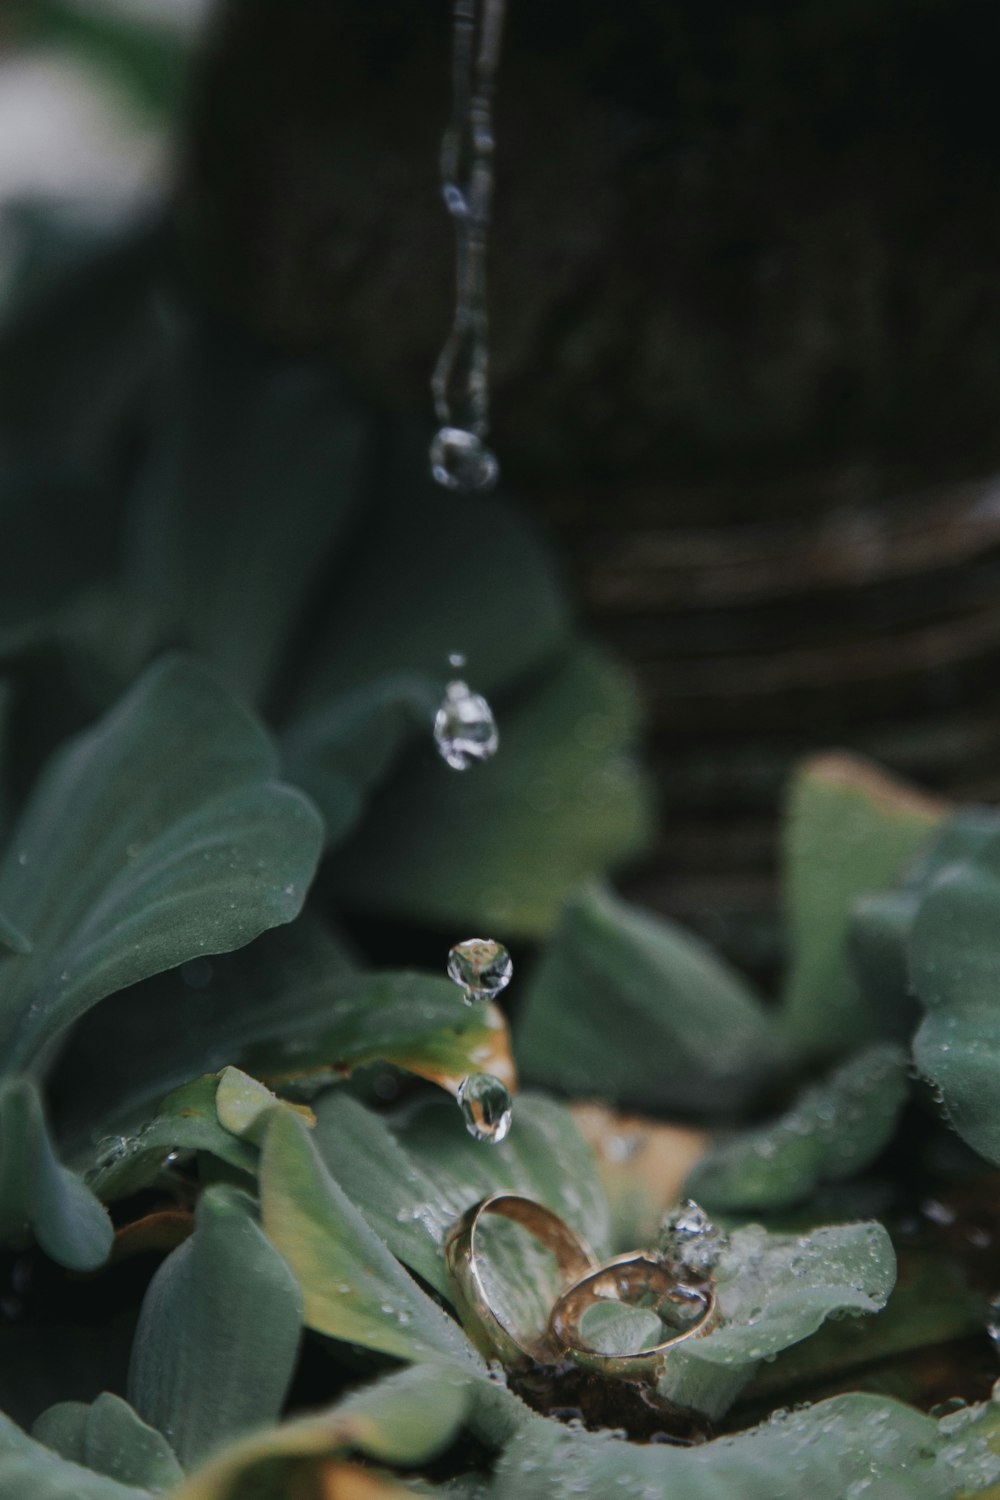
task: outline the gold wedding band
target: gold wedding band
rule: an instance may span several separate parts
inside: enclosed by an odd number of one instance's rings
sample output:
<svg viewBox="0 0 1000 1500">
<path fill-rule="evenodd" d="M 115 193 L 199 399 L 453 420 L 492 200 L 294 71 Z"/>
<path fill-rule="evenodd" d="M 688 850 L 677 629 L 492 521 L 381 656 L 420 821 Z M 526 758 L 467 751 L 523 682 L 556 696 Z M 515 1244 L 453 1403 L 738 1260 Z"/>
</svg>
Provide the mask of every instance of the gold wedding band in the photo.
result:
<svg viewBox="0 0 1000 1500">
<path fill-rule="evenodd" d="M 587 1278 L 599 1263 L 587 1243 L 549 1209 L 522 1194 L 503 1192 L 490 1195 L 467 1210 L 450 1230 L 444 1249 L 457 1311 L 469 1336 L 486 1358 L 499 1357 L 508 1367 L 530 1363 L 553 1363 L 565 1352 L 551 1342 L 551 1323 L 530 1340 L 515 1333 L 492 1306 L 484 1286 L 478 1258 L 477 1231 L 483 1218 L 493 1214 L 519 1223 L 554 1255 L 565 1289 Z"/>
<path fill-rule="evenodd" d="M 550 1319 L 551 1339 L 577 1364 L 608 1377 L 632 1381 L 656 1381 L 669 1354 L 683 1342 L 709 1334 L 720 1323 L 714 1282 L 709 1279 L 691 1283 L 680 1280 L 662 1261 L 641 1252 L 633 1252 L 613 1258 L 584 1274 L 556 1300 Z M 640 1299 L 652 1300 L 652 1311 L 668 1302 L 678 1306 L 697 1306 L 697 1313 L 686 1327 L 653 1347 L 634 1353 L 603 1353 L 589 1345 L 580 1330 L 580 1320 L 587 1309 L 597 1303 L 613 1301 L 640 1306 Z"/>
</svg>

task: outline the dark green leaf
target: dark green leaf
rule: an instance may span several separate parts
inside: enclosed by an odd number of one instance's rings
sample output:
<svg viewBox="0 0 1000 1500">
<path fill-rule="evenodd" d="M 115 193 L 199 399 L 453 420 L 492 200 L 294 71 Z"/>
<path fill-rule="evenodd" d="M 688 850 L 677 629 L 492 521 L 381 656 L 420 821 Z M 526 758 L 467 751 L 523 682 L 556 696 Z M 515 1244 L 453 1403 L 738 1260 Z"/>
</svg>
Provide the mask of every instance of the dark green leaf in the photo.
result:
<svg viewBox="0 0 1000 1500">
<path fill-rule="evenodd" d="M 951 1121 L 961 1136 L 987 1159 L 1000 1163 L 1000 1010 L 997 1005 L 997 976 L 1000 969 L 1000 837 L 994 838 L 980 854 L 976 863 L 959 863 L 945 868 L 930 888 L 917 913 L 909 945 L 912 984 L 928 1012 L 914 1040 L 914 1057 L 920 1069 L 939 1089 Z"/>
<path fill-rule="evenodd" d="M 636 705 L 631 685 L 605 657 L 591 650 L 582 650 L 515 700 L 496 703 L 501 748 L 493 760 L 458 774 L 435 755 L 429 734 L 424 749 L 377 800 L 361 834 L 336 856 L 332 871 L 338 888 L 353 902 L 443 924 L 534 935 L 547 931 L 567 894 L 580 883 L 637 850 L 647 833 L 649 818 L 647 788 L 628 753 L 636 728 Z"/>
<path fill-rule="evenodd" d="M 956 1430 L 896 1401 L 854 1393 L 796 1411 L 782 1411 L 761 1426 L 690 1448 L 625 1443 L 610 1433 L 575 1432 L 538 1418 L 518 1436 L 501 1459 L 494 1489 L 495 1500 L 574 1500 L 581 1495 L 637 1500 L 681 1497 L 686 1500 L 843 1500 L 955 1500 L 956 1495 L 977 1492 L 1000 1477 L 1000 1461 L 990 1447 L 992 1410 L 971 1409 L 967 1421 Z"/>
<path fill-rule="evenodd" d="M 0 1413 L 0 1494 L 7 1500 L 151 1500 L 151 1491 L 127 1485 L 66 1460 L 26 1434 Z"/>
<path fill-rule="evenodd" d="M 874 1046 L 834 1071 L 824 1083 L 807 1088 L 788 1111 L 773 1122 L 721 1141 L 697 1164 L 685 1190 L 709 1208 L 731 1213 L 771 1210 L 805 1200 L 820 1184 L 846 1179 L 862 1171 L 883 1151 L 893 1133 L 908 1092 L 905 1053 L 891 1044 Z"/>
<path fill-rule="evenodd" d="M 843 753 L 812 759 L 800 769 L 792 785 L 784 837 L 784 883 L 791 949 L 791 965 L 783 999 L 785 1034 L 795 1049 L 814 1055 L 853 1049 L 878 1036 L 876 1019 L 864 1001 L 853 972 L 849 944 L 852 907 L 859 896 L 893 886 L 944 817 L 947 808 L 885 775 L 871 764 Z"/>
<path fill-rule="evenodd" d="M 265 1137 L 260 1164 L 261 1217 L 265 1232 L 290 1265 L 303 1290 L 306 1325 L 324 1334 L 407 1360 L 445 1359 L 470 1364 L 473 1356 L 460 1329 L 411 1279 L 326 1170 L 303 1123 L 276 1109 Z"/>
<path fill-rule="evenodd" d="M 288 1266 L 262 1233 L 253 1216 L 251 1202 L 244 1194 L 226 1187 L 210 1187 L 198 1199 L 195 1233 L 168 1256 L 154 1276 L 142 1305 L 129 1375 L 129 1396 L 139 1415 L 164 1434 L 186 1467 L 254 1427 L 277 1419 L 294 1369 L 301 1329 L 302 1295 Z"/>
<path fill-rule="evenodd" d="M 109 1392 L 104 1392 L 93 1403 L 67 1402 L 48 1408 L 33 1426 L 33 1437 L 66 1459 L 126 1484 L 145 1487 L 159 1494 L 179 1483 L 183 1477 L 181 1467 L 162 1434 L 142 1421 L 127 1403 Z"/>
<path fill-rule="evenodd" d="M 369 424 L 335 373 L 322 360 L 283 360 L 240 342 L 235 334 L 195 325 L 177 335 L 164 374 L 163 406 L 152 449 L 145 458 L 132 525 L 135 547 L 130 579 L 137 593 L 159 603 L 164 621 L 225 672 L 226 679 L 248 698 L 259 699 L 270 685 L 327 555 L 338 541 L 362 497 L 361 468 Z"/>
<path fill-rule="evenodd" d="M 287 1500 L 291 1479 L 302 1475 L 304 1462 L 334 1457 L 345 1452 L 360 1453 L 373 1462 L 415 1468 L 436 1456 L 453 1439 L 472 1398 L 472 1382 L 459 1370 L 421 1365 L 359 1390 L 328 1411 L 301 1419 L 242 1440 L 189 1478 L 172 1500 L 235 1500 L 252 1493 L 254 1500 Z"/>
<path fill-rule="evenodd" d="M 803 1236 L 771 1235 L 757 1224 L 735 1231 L 717 1269 L 718 1301 L 723 1323 L 714 1332 L 678 1347 L 666 1363 L 658 1386 L 662 1394 L 680 1405 L 695 1408 L 715 1420 L 724 1413 L 761 1362 L 813 1334 L 832 1313 L 872 1313 L 884 1306 L 895 1280 L 895 1259 L 889 1236 L 877 1222 L 823 1227 Z"/>
<path fill-rule="evenodd" d="M 517 1026 L 516 1053 L 528 1078 L 574 1093 L 624 1100 L 645 1106 L 699 1111 L 732 1109 L 754 1092 L 775 1062 L 775 1048 L 769 1020 L 747 983 L 697 940 L 666 921 L 630 907 L 602 889 L 590 889 L 567 909 L 528 987 Z"/>
<path fill-rule="evenodd" d="M 48 1255 L 71 1270 L 92 1270 L 106 1260 L 114 1234 L 109 1217 L 86 1184 L 75 1174 L 59 1164 L 49 1138 L 37 1089 L 32 1080 L 13 1078 L 0 1086 L 0 1243 L 30 1229 Z"/>
<path fill-rule="evenodd" d="M 149 670 L 111 713 L 59 753 L 47 768 L 12 838 L 0 871 L 0 909 L 35 941 L 34 952 L 13 968 L 0 1005 L 0 1045 L 8 1069 L 22 1064 L 103 996 L 197 955 L 228 950 L 242 945 L 266 928 L 291 920 L 299 912 L 319 855 L 322 831 L 315 810 L 300 794 L 276 781 L 274 751 L 260 728 L 210 674 L 191 662 L 172 657 Z"/>
</svg>

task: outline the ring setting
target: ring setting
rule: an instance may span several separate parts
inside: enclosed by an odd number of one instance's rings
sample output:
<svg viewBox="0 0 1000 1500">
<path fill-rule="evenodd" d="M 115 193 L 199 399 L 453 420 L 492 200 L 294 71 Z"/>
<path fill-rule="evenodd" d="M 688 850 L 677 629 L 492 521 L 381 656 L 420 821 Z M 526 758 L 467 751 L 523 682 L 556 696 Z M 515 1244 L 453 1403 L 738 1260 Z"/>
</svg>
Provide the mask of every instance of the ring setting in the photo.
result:
<svg viewBox="0 0 1000 1500">
<path fill-rule="evenodd" d="M 593 1374 L 612 1380 L 655 1385 L 672 1353 L 687 1342 L 710 1334 L 721 1323 L 714 1270 L 726 1242 L 698 1206 L 688 1200 L 665 1218 L 658 1249 L 630 1251 L 599 1262 L 584 1240 L 552 1211 L 519 1193 L 496 1193 L 474 1205 L 453 1226 L 446 1243 L 446 1256 L 456 1307 L 471 1338 L 488 1358 L 498 1356 L 509 1369 L 529 1364 L 554 1365 L 568 1361 Z M 481 1269 L 477 1236 L 483 1218 L 493 1214 L 517 1221 L 554 1256 L 560 1283 L 545 1327 L 526 1333 L 514 1330 L 491 1303 Z M 615 1332 L 596 1337 L 587 1327 L 595 1309 L 617 1306 L 648 1311 L 664 1336 L 653 1335 L 638 1348 L 615 1347 Z"/>
</svg>

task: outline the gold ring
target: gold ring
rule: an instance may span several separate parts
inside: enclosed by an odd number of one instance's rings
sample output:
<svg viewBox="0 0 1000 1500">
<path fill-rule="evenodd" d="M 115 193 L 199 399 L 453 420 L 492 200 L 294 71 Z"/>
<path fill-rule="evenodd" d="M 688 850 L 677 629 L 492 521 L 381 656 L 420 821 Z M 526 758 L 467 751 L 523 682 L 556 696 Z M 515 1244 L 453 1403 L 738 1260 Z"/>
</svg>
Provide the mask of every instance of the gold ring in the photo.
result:
<svg viewBox="0 0 1000 1500">
<path fill-rule="evenodd" d="M 583 1275 L 556 1300 L 550 1319 L 551 1338 L 576 1364 L 609 1377 L 632 1381 L 656 1380 L 662 1370 L 664 1361 L 677 1346 L 690 1339 L 705 1336 L 718 1326 L 719 1316 L 714 1280 L 702 1279 L 692 1282 L 681 1279 L 660 1260 L 642 1252 L 633 1252 L 613 1258 Z M 589 1344 L 580 1329 L 580 1320 L 589 1306 L 610 1301 L 649 1306 L 655 1312 L 669 1302 L 676 1307 L 697 1305 L 697 1310 L 691 1322 L 677 1333 L 650 1348 L 633 1353 L 603 1353 Z"/>
<path fill-rule="evenodd" d="M 484 1215 L 499 1215 L 520 1224 L 554 1255 L 565 1288 L 585 1277 L 598 1266 L 597 1258 L 585 1241 L 549 1209 L 522 1194 L 503 1192 L 490 1195 L 467 1210 L 450 1230 L 444 1249 L 457 1311 L 469 1336 L 486 1358 L 499 1357 L 508 1367 L 528 1363 L 554 1363 L 563 1353 L 552 1344 L 549 1328 L 542 1329 L 532 1342 L 526 1342 L 507 1326 L 490 1303 L 483 1283 L 477 1253 L 477 1230 Z"/>
</svg>

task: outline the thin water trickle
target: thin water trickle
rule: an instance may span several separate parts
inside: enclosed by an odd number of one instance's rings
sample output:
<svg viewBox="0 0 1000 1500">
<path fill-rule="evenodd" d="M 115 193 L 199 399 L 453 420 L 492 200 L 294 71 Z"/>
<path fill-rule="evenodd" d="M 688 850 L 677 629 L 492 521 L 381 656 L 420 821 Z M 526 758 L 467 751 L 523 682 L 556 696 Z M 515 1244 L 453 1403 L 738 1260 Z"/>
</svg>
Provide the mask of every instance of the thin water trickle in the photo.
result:
<svg viewBox="0 0 1000 1500">
<path fill-rule="evenodd" d="M 466 1002 L 471 1004 L 493 1000 L 509 983 L 513 972 L 512 961 L 507 949 L 501 944 L 491 939 L 470 938 L 454 946 L 449 953 L 447 969 L 449 978 L 463 989 Z"/>
<path fill-rule="evenodd" d="M 510 1130 L 512 1119 L 512 1100 L 509 1092 L 501 1080 L 489 1073 L 476 1073 L 465 1077 L 458 1090 L 457 1098 L 468 1132 L 478 1141 L 498 1144 L 504 1140 Z"/>
<path fill-rule="evenodd" d="M 498 731 L 492 710 L 485 698 L 471 691 L 465 682 L 456 680 L 447 684 L 445 695 L 435 717 L 434 736 L 439 754 L 453 770 L 464 771 L 473 763 L 487 761 L 497 752 L 499 741 Z"/>
<path fill-rule="evenodd" d="M 497 459 L 483 442 L 489 428 L 489 363 L 486 288 L 486 256 L 494 177 L 492 108 L 506 0 L 455 0 L 453 11 L 452 112 L 441 146 L 441 175 L 443 200 L 456 228 L 456 297 L 453 324 L 432 376 L 433 405 L 441 427 L 431 446 L 431 470 L 436 481 L 447 488 L 467 490 L 491 488 L 499 474 Z"/>
</svg>

